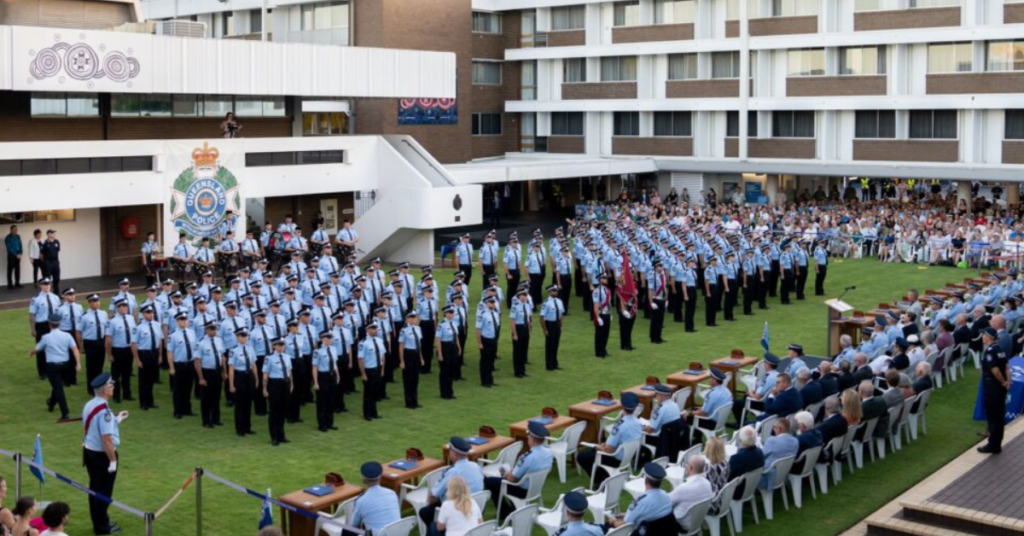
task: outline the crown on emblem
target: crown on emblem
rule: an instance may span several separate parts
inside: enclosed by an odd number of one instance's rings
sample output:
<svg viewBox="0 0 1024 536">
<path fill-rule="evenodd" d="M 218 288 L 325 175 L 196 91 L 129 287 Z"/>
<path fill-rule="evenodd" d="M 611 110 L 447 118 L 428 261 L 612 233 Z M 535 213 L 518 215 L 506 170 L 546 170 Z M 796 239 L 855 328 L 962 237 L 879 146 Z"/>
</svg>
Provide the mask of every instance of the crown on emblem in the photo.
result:
<svg viewBox="0 0 1024 536">
<path fill-rule="evenodd" d="M 208 142 L 205 141 L 202 148 L 195 148 L 192 153 L 192 158 L 195 165 L 199 167 L 211 167 L 215 166 L 219 156 L 219 151 L 215 148 L 211 148 L 208 146 Z"/>
</svg>

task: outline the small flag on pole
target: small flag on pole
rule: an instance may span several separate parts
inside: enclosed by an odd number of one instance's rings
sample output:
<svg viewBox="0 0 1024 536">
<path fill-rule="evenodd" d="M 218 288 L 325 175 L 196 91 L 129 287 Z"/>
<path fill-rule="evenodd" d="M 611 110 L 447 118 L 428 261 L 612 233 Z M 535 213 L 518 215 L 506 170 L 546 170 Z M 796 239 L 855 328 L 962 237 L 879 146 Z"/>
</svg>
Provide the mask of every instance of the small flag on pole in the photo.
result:
<svg viewBox="0 0 1024 536">
<path fill-rule="evenodd" d="M 764 348 L 765 352 L 769 352 L 769 330 L 768 323 L 766 320 L 764 327 L 762 338 L 760 342 L 762 347 Z"/>
<path fill-rule="evenodd" d="M 41 435 L 37 434 L 34 445 L 32 462 L 40 466 L 43 466 L 43 456 L 41 442 Z M 39 481 L 41 485 L 45 481 L 43 472 L 35 466 L 30 466 L 30 471 Z"/>
<path fill-rule="evenodd" d="M 270 500 L 270 490 L 268 487 L 266 494 L 266 498 L 262 506 L 258 529 L 262 529 L 273 524 L 273 518 Z"/>
</svg>

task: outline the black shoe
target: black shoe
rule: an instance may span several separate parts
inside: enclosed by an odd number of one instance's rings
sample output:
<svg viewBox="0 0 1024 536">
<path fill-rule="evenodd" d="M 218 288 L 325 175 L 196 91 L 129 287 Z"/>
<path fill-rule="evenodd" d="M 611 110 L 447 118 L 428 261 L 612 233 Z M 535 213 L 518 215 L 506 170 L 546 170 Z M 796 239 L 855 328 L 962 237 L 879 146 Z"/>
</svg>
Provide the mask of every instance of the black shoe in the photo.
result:
<svg viewBox="0 0 1024 536">
<path fill-rule="evenodd" d="M 381 419 L 384 418 L 380 415 L 375 415 L 374 414 L 373 419 Z"/>
<path fill-rule="evenodd" d="M 175 413 L 174 416 L 175 419 L 182 419 L 182 415 L 177 413 Z"/>
<path fill-rule="evenodd" d="M 286 439 L 288 438 L 284 438 L 279 441 L 282 443 L 290 443 L 290 440 Z"/>
<path fill-rule="evenodd" d="M 256 432 L 252 430 L 249 430 L 244 433 L 247 435 L 255 435 L 256 433 Z"/>
<path fill-rule="evenodd" d="M 336 430 L 340 429 L 336 426 L 332 425 L 333 426 L 329 426 L 328 429 L 332 430 Z"/>
<path fill-rule="evenodd" d="M 115 398 L 113 399 L 115 404 L 119 404 L 121 403 L 121 399 L 119 398 Z M 40 378 L 43 379 L 45 378 Z"/>
<path fill-rule="evenodd" d="M 53 400 L 48 398 L 47 400 L 47 404 L 48 412 L 52 413 L 54 410 L 56 404 Z"/>
<path fill-rule="evenodd" d="M 368 422 L 372 422 L 373 420 L 373 418 L 372 417 L 368 417 L 364 416 L 364 420 L 366 420 Z"/>
<path fill-rule="evenodd" d="M 985 454 L 997 454 L 1001 453 L 1001 448 L 994 447 L 990 445 L 986 445 L 981 447 L 977 448 L 977 452 Z"/>
<path fill-rule="evenodd" d="M 214 428 L 214 425 L 210 424 L 203 424 L 204 429 L 205 428 L 212 429 Z"/>
<path fill-rule="evenodd" d="M 245 437 L 246 435 L 246 433 L 244 432 L 236 432 L 236 434 L 240 437 Z"/>
<path fill-rule="evenodd" d="M 319 431 L 325 433 L 329 431 L 327 428 L 323 427 L 319 427 L 318 430 Z"/>
<path fill-rule="evenodd" d="M 275 440 L 272 441 L 272 446 L 276 447 L 279 446 L 279 441 Z"/>
<path fill-rule="evenodd" d="M 66 421 L 70 420 L 70 418 L 68 414 L 63 414 L 65 415 L 62 415 L 58 422 Z"/>
<path fill-rule="evenodd" d="M 149 409 L 159 409 L 159 406 L 155 405 L 151 405 L 150 404 Z"/>
<path fill-rule="evenodd" d="M 108 525 L 108 529 L 106 533 L 107 534 L 112 534 L 117 533 L 122 531 L 121 527 L 115 523 L 111 523 Z"/>
<path fill-rule="evenodd" d="M 122 399 L 125 401 L 135 401 L 135 399 L 134 397 L 126 396 Z"/>
<path fill-rule="evenodd" d="M 216 426 L 223 426 L 224 423 L 220 421 L 212 423 Z"/>
</svg>

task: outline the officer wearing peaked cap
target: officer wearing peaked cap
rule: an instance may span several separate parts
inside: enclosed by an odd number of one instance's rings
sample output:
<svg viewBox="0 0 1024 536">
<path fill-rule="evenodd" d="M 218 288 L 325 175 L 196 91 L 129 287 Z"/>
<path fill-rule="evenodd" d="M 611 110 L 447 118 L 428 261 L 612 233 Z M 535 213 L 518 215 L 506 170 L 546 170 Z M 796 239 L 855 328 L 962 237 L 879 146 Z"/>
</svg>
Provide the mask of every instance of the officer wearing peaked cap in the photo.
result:
<svg viewBox="0 0 1024 536">
<path fill-rule="evenodd" d="M 316 412 L 319 431 L 324 432 L 338 429 L 334 424 L 334 416 L 336 403 L 334 399 L 336 395 L 339 373 L 337 366 L 337 355 L 332 343 L 333 332 L 329 330 L 323 330 L 319 335 L 321 343 L 320 348 L 315 352 L 312 363 L 312 374 L 313 388 L 316 393 Z"/>
<path fill-rule="evenodd" d="M 443 319 L 437 330 L 435 341 L 439 365 L 440 398 L 448 400 L 455 399 L 453 384 L 458 363 L 458 356 L 460 352 L 458 333 L 459 329 L 454 320 L 455 307 L 448 305 L 443 310 Z"/>
<path fill-rule="evenodd" d="M 543 321 L 542 326 L 545 337 L 545 363 L 547 371 L 560 369 L 558 362 L 558 354 L 565 310 L 565 305 L 559 297 L 559 286 L 552 285 L 547 288 L 548 298 L 542 305 L 540 315 Z"/>
<path fill-rule="evenodd" d="M 365 420 L 370 421 L 381 417 L 377 410 L 377 403 L 380 393 L 381 369 L 386 352 L 383 341 L 378 337 L 378 327 L 375 321 L 366 325 L 366 336 L 360 344 L 357 354 L 361 376 L 363 381 L 363 415 Z"/>
<path fill-rule="evenodd" d="M 655 463 L 648 463 L 644 466 L 645 482 L 645 493 L 634 500 L 625 514 L 611 519 L 608 528 L 621 526 L 625 524 L 632 524 L 637 527 L 638 534 L 673 534 L 678 532 L 678 525 L 672 513 L 672 503 L 668 494 L 661 488 L 662 482 L 667 476 L 665 468 Z"/>
<path fill-rule="evenodd" d="M 263 395 L 267 399 L 269 408 L 269 417 L 268 422 L 271 440 L 273 446 L 289 442 L 285 436 L 285 418 L 287 410 L 289 395 L 293 388 L 293 384 L 291 376 L 292 357 L 284 353 L 285 341 L 280 338 L 273 342 L 274 353 L 266 357 L 263 368 Z"/>
<path fill-rule="evenodd" d="M 619 420 L 611 429 L 608 439 L 603 443 L 597 445 L 593 448 L 580 452 L 577 456 L 577 461 L 587 474 L 591 474 L 591 483 L 594 490 L 608 477 L 607 472 L 597 466 L 598 456 L 614 458 L 621 461 L 624 454 L 618 447 L 635 440 L 639 440 L 642 436 L 642 426 L 635 414 L 639 403 L 639 398 L 634 392 L 624 392 L 621 398 L 621 403 L 623 408 L 622 415 Z"/>
<path fill-rule="evenodd" d="M 402 371 L 405 407 L 409 409 L 416 409 L 421 407 L 418 402 L 418 388 L 420 369 L 425 359 L 422 348 L 422 333 L 418 324 L 418 314 L 414 311 L 410 311 L 405 315 L 404 324 L 398 334 L 398 343 L 399 365 Z"/>
<path fill-rule="evenodd" d="M 235 333 L 237 345 L 229 351 L 226 359 L 228 375 L 227 380 L 228 389 L 232 394 L 234 403 L 235 433 L 240 437 L 256 433 L 251 428 L 251 421 L 253 394 L 259 383 L 256 355 L 247 343 L 249 334 L 246 330 L 242 329 Z M 267 346 L 271 345 L 268 340 Z"/>
<path fill-rule="evenodd" d="M 515 509 L 511 502 L 507 500 L 499 503 L 502 484 L 506 482 L 506 495 L 518 498 L 526 497 L 530 483 L 531 474 L 550 469 L 553 461 L 553 454 L 545 442 L 550 433 L 546 426 L 536 421 L 531 421 L 528 425 L 527 445 L 530 449 L 519 457 L 511 471 L 501 468 L 499 477 L 485 477 L 484 482 L 484 488 L 491 492 L 491 498 L 498 511 L 498 518 L 501 519 Z"/>
<path fill-rule="evenodd" d="M 65 369 L 73 367 L 76 372 L 80 370 L 80 357 L 77 344 L 73 336 L 58 329 L 61 319 L 60 314 L 54 313 L 49 319 L 51 331 L 43 336 L 34 348 L 30 349 L 29 356 L 33 356 L 41 352 L 45 352 L 46 364 L 46 376 L 51 386 L 51 393 L 47 400 L 48 409 L 51 413 L 56 405 L 60 407 L 62 420 L 69 418 L 69 411 L 64 392 L 64 379 Z M 73 356 L 75 363 L 70 362 Z"/>
<path fill-rule="evenodd" d="M 115 415 L 109 405 L 113 389 L 113 381 L 108 373 L 102 373 L 89 384 L 96 396 L 83 406 L 82 417 L 84 430 L 83 447 L 83 460 L 89 476 L 89 489 L 101 496 L 112 497 L 117 473 L 119 457 L 118 450 L 120 443 L 119 425 L 129 414 L 125 411 Z M 90 495 L 89 508 L 94 534 L 109 534 L 120 532 L 121 528 L 110 520 L 108 514 L 109 503 Z"/>
<path fill-rule="evenodd" d="M 565 507 L 565 512 L 568 523 L 555 532 L 553 536 L 602 536 L 606 533 L 601 526 L 591 523 L 584 522 L 583 517 L 588 508 L 588 502 L 586 496 L 582 493 L 574 491 L 565 495 L 563 499 L 563 503 Z"/>
<path fill-rule="evenodd" d="M 205 325 L 205 336 L 199 341 L 199 356 L 195 363 L 195 370 L 200 386 L 200 409 L 203 428 L 211 428 L 222 424 L 220 417 L 220 400 L 222 384 L 225 348 L 218 334 L 219 327 L 215 322 L 211 321 Z M 236 338 L 239 332 L 248 335 L 247 329 L 243 328 L 235 332 Z"/>
<path fill-rule="evenodd" d="M 461 437 L 452 437 L 449 442 L 448 455 L 450 465 L 443 472 L 437 483 L 430 488 L 427 505 L 420 509 L 418 513 L 420 518 L 427 526 L 431 526 L 434 521 L 437 504 L 444 501 L 447 495 L 448 483 L 454 476 L 462 477 L 466 482 L 471 493 L 477 493 L 484 490 L 484 477 L 481 467 L 468 459 L 472 446 L 467 440 Z"/>
<path fill-rule="evenodd" d="M 380 486 L 380 481 L 384 468 L 379 462 L 368 462 L 363 464 L 360 471 L 365 489 L 356 501 L 351 520 L 349 522 L 352 526 L 361 527 L 373 534 L 379 534 L 384 527 L 399 520 L 401 516 L 398 496 L 390 489 Z M 343 531 L 343 536 L 350 536 L 351 532 Z"/>
</svg>

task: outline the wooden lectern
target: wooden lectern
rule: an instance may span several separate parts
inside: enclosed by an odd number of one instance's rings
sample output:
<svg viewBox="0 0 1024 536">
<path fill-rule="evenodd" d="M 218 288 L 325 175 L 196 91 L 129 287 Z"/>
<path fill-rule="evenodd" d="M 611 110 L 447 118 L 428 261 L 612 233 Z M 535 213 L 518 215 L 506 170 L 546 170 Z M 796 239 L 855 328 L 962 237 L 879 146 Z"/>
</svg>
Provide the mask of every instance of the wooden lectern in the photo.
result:
<svg viewBox="0 0 1024 536">
<path fill-rule="evenodd" d="M 843 315 L 848 312 L 853 310 L 852 306 L 838 299 L 831 299 L 824 302 L 827 307 L 828 317 L 828 329 L 827 356 L 832 358 L 834 349 L 837 351 L 840 345 L 840 337 L 845 331 L 845 319 Z"/>
</svg>

